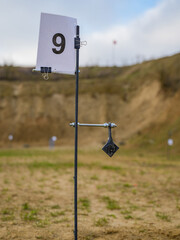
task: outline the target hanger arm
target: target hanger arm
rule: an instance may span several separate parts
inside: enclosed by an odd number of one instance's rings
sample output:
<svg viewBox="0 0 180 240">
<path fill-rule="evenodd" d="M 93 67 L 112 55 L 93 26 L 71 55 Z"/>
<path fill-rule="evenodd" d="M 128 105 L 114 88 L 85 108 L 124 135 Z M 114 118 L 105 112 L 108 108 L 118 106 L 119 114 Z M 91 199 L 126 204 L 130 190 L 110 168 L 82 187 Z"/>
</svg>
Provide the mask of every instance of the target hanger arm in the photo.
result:
<svg viewBox="0 0 180 240">
<path fill-rule="evenodd" d="M 114 123 L 110 123 L 98 124 L 94 124 L 80 123 L 78 121 L 78 126 L 94 127 L 102 127 L 106 128 L 109 127 L 114 128 L 118 126 Z M 74 122 L 72 123 L 68 124 L 73 127 L 75 127 L 75 123 Z"/>
</svg>

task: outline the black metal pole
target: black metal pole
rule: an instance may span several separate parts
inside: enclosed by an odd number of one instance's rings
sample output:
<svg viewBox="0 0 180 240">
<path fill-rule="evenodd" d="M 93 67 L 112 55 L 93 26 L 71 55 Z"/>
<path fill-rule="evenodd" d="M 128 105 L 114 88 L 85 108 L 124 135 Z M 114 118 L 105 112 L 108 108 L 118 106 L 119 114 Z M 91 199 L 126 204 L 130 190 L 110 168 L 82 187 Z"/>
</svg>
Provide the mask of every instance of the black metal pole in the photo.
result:
<svg viewBox="0 0 180 240">
<path fill-rule="evenodd" d="M 80 45 L 79 30 L 79 26 L 77 26 L 76 29 L 75 47 L 76 51 L 76 84 L 75 103 L 75 143 L 74 168 L 74 239 L 77 240 L 78 238 L 78 210 L 77 208 L 78 196 L 77 187 L 78 189 L 77 183 L 78 165 L 78 102 L 79 84 L 79 51 Z"/>
</svg>

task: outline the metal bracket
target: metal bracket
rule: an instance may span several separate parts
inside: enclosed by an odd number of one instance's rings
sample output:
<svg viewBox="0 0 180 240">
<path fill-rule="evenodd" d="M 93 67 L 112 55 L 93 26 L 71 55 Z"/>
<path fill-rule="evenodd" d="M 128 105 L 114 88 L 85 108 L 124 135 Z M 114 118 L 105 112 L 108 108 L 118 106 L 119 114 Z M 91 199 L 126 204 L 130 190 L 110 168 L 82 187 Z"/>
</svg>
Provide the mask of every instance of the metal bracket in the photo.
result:
<svg viewBox="0 0 180 240">
<path fill-rule="evenodd" d="M 91 124 L 79 123 L 78 121 L 77 125 L 79 126 L 92 127 L 100 127 L 109 128 L 109 138 L 107 142 L 102 149 L 108 156 L 112 157 L 114 154 L 119 148 L 113 141 L 111 133 L 111 128 L 114 128 L 118 126 L 114 123 L 108 122 L 110 123 L 98 124 Z M 74 127 L 76 126 L 75 122 L 69 124 L 70 126 Z"/>
<path fill-rule="evenodd" d="M 78 126 L 94 127 L 102 127 L 106 128 L 110 126 L 112 127 L 110 128 L 114 128 L 118 126 L 114 123 L 110 123 L 98 124 L 91 124 L 79 123 L 78 121 Z M 70 126 L 75 127 L 75 122 L 69 124 Z"/>
</svg>

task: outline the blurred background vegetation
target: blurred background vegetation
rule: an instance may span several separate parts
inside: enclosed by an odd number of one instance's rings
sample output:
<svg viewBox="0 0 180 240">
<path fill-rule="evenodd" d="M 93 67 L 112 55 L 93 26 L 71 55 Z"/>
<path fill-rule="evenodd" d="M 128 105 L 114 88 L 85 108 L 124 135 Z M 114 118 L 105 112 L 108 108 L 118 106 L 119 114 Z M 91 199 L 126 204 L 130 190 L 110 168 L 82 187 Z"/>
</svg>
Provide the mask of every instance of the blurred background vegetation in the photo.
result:
<svg viewBox="0 0 180 240">
<path fill-rule="evenodd" d="M 180 53 L 172 56 L 150 61 L 146 61 L 136 65 L 120 67 L 101 67 L 97 66 L 89 67 L 84 67 L 80 69 L 79 122 L 95 123 L 114 122 L 119 126 L 113 132 L 113 136 L 116 143 L 124 149 L 130 149 L 137 148 L 146 149 L 150 151 L 158 151 L 166 153 L 168 151 L 167 139 L 171 137 L 174 141 L 174 145 L 170 147 L 175 155 L 180 153 L 180 110 L 179 106 L 180 94 Z M 47 146 L 51 136 L 55 135 L 58 139 L 56 143 L 56 146 L 73 145 L 74 141 L 74 133 L 73 129 L 69 127 L 69 122 L 74 122 L 74 103 L 75 81 L 74 76 L 57 74 L 49 74 L 49 80 L 45 81 L 40 73 L 36 72 L 32 72 L 32 68 L 20 67 L 6 64 L 0 67 L 0 147 L 19 146 Z M 107 130 L 82 128 L 80 132 L 79 140 L 81 145 L 96 146 L 100 146 L 107 141 Z M 13 141 L 9 142 L 8 135 L 13 134 Z"/>
</svg>

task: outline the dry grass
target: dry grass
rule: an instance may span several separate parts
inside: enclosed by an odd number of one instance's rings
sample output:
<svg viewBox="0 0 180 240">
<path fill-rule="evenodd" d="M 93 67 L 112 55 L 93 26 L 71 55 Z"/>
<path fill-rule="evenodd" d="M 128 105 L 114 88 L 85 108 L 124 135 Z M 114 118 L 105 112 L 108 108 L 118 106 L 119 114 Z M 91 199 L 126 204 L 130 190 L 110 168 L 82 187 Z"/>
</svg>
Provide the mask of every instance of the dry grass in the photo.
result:
<svg viewBox="0 0 180 240">
<path fill-rule="evenodd" d="M 166 160 L 165 158 L 152 155 L 147 155 L 141 156 L 132 154 L 132 152 L 123 153 L 121 150 L 112 159 L 105 156 L 102 151 L 91 149 L 90 150 L 82 149 L 79 154 L 78 189 L 78 199 L 79 239 L 89 240 L 100 239 L 107 240 L 136 239 L 151 240 L 149 239 L 171 240 L 180 238 L 180 193 L 179 186 L 180 182 L 179 177 L 180 163 L 176 160 Z M 0 156 L 0 184 L 1 188 L 0 215 L 0 239 L 7 240 L 15 239 L 20 240 L 24 239 L 65 240 L 73 239 L 73 149 L 62 149 L 51 151 L 44 149 L 30 149 L 28 150 L 2 150 Z"/>
</svg>

